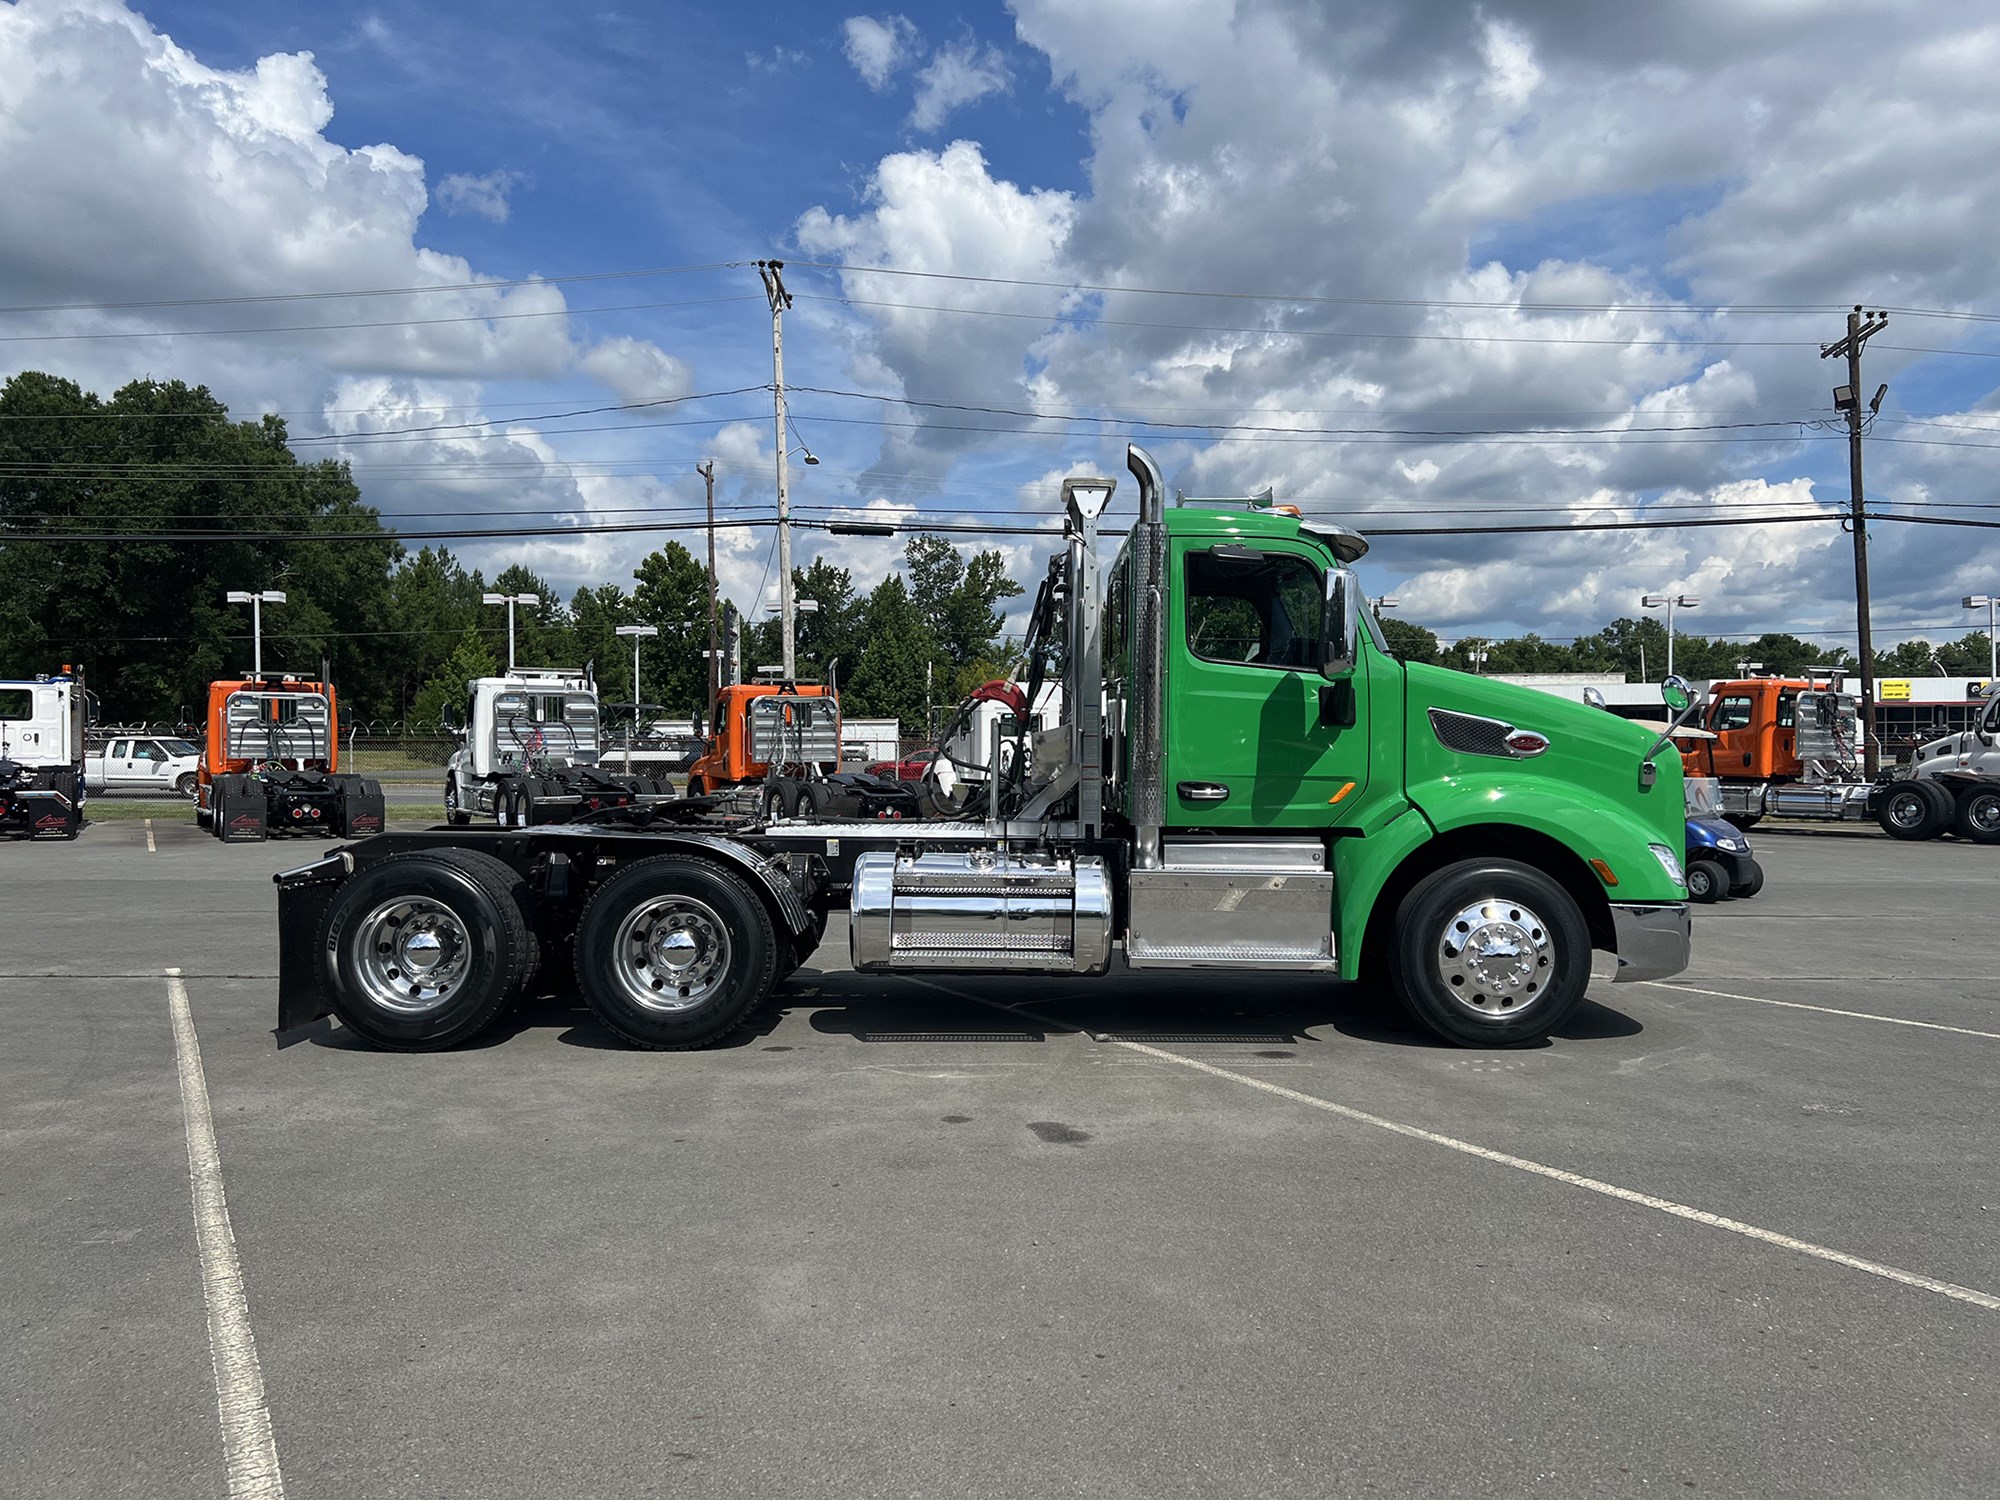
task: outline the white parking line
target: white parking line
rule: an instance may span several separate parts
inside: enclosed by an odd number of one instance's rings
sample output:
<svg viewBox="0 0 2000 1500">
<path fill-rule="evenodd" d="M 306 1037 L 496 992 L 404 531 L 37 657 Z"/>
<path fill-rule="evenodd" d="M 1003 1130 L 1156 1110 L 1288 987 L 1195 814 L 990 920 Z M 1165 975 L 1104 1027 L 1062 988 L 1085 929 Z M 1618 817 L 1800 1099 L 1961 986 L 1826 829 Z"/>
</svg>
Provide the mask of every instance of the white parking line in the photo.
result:
<svg viewBox="0 0 2000 1500">
<path fill-rule="evenodd" d="M 2000 1032 L 1994 1032 L 1839 1008 L 1717 991 L 1693 986 L 1659 981 L 1642 981 L 1648 985 L 1669 990 L 1785 1008 L 1817 1012 L 1823 1014 L 1996 1040 L 2000 1040 Z"/>
<path fill-rule="evenodd" d="M 166 971 L 188 1149 L 193 1206 L 230 1500 L 282 1500 L 284 1489 L 256 1348 L 250 1325 L 241 1267 L 226 1202 L 211 1109 L 185 984 L 177 968 Z"/>
<path fill-rule="evenodd" d="M 2000 1311 L 2000 1297 L 1849 1254 L 1734 1219 L 1399 1122 L 1147 1044 L 1113 1037 L 1110 1044 L 1386 1131 L 1795 1252 L 1989 1310 Z M 925 980 L 910 978 L 909 982 L 965 1000 L 1022 1015 L 1034 1014 L 1023 1009 L 1006 1007 L 967 992 Z M 1048 1017 L 1033 1016 L 1047 1025 L 1068 1025 Z"/>
<path fill-rule="evenodd" d="M 145 828 L 147 848 L 149 853 L 157 853 L 152 819 L 148 817 L 145 821 Z"/>
</svg>

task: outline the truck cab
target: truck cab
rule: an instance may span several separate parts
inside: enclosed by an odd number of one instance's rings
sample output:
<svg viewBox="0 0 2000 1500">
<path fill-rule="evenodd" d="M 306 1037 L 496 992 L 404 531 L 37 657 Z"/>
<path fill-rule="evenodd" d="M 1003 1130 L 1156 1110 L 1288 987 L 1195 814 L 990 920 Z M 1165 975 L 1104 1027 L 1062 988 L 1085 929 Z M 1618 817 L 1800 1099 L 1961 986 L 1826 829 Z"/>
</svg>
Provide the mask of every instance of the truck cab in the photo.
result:
<svg viewBox="0 0 2000 1500">
<path fill-rule="evenodd" d="M 206 735 L 196 776 L 196 819 L 222 842 L 262 841 L 274 833 L 362 836 L 381 832 L 385 821 L 384 799 L 378 782 L 341 773 L 337 702 L 333 685 L 278 671 L 210 683 Z"/>
<path fill-rule="evenodd" d="M 448 823 L 463 825 L 478 819 L 506 826 L 568 821 L 600 812 L 653 803 L 673 795 L 669 785 L 654 778 L 618 775 L 602 766 L 601 708 L 597 686 L 587 669 L 515 668 L 506 674 L 469 680 L 460 745 L 446 761 L 444 798 Z"/>
<path fill-rule="evenodd" d="M 85 776 L 85 732 L 89 700 L 80 672 L 69 669 L 24 680 L 0 681 L 0 834 L 25 835 L 30 838 L 76 839 L 84 824 Z"/>
</svg>

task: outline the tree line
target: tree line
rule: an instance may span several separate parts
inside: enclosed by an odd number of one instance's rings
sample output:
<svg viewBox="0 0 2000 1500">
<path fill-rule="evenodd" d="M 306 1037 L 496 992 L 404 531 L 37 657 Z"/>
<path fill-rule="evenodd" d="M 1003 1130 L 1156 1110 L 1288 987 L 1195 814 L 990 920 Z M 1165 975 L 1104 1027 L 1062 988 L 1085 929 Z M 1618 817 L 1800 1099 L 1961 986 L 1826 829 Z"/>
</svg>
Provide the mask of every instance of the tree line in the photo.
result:
<svg viewBox="0 0 2000 1500">
<path fill-rule="evenodd" d="M 615 634 L 622 623 L 659 628 L 642 646 L 639 698 L 678 718 L 701 712 L 707 699 L 708 571 L 680 542 L 669 542 L 641 560 L 630 582 L 581 587 L 566 600 L 526 565 L 514 563 L 489 580 L 441 547 L 406 548 L 363 497 L 343 461 L 300 459 L 277 416 L 237 422 L 205 388 L 175 381 L 135 380 L 106 400 L 57 375 L 27 371 L 0 386 L 0 677 L 25 677 L 73 662 L 86 667 L 106 720 L 194 722 L 203 715 L 208 681 L 241 674 L 250 664 L 249 620 L 225 591 L 284 588 L 289 598 L 264 614 L 266 665 L 334 679 L 350 718 L 433 722 L 462 699 L 467 678 L 494 673 L 506 658 L 505 611 L 481 602 L 485 591 L 536 595 L 539 607 L 516 607 L 517 660 L 525 666 L 593 665 L 607 701 L 630 695 L 631 643 Z M 849 716 L 893 717 L 915 730 L 978 682 L 1010 672 L 1017 650 L 1003 636 L 1003 602 L 1023 594 L 996 550 L 966 554 L 939 535 L 910 538 L 900 567 L 868 591 L 824 557 L 794 571 L 795 595 L 818 606 L 797 616 L 796 655 L 801 678 L 837 681 Z M 1526 636 L 1442 644 L 1434 631 L 1385 615 L 1382 629 L 1399 657 L 1485 672 L 1620 672 L 1635 680 L 1663 675 L 1667 636 L 1659 619 L 1622 619 L 1567 643 Z M 1676 632 L 1675 667 L 1689 678 L 1730 677 L 1748 660 L 1776 673 L 1852 664 L 1847 652 L 1776 632 L 1745 643 Z M 1877 655 L 1885 675 L 1983 675 L 1988 651 L 1983 632 L 1946 645 L 1909 640 Z M 746 671 L 780 660 L 778 620 L 749 611 L 741 650 Z"/>
<path fill-rule="evenodd" d="M 444 706 L 461 704 L 467 679 L 496 672 L 506 657 L 506 611 L 481 602 L 486 591 L 537 596 L 541 605 L 515 607 L 516 659 L 522 665 L 594 668 L 607 701 L 630 697 L 631 641 L 614 633 L 620 624 L 653 624 L 661 634 L 642 643 L 639 699 L 680 718 L 706 708 L 709 617 L 707 568 L 676 541 L 641 560 L 630 582 L 581 587 L 569 599 L 518 562 L 488 579 L 441 547 L 406 548 L 366 503 L 343 461 L 299 459 L 279 417 L 236 422 L 206 388 L 173 381 L 135 380 L 106 400 L 59 376 L 28 371 L 0 388 L 0 678 L 29 676 L 71 663 L 85 666 L 106 720 L 197 722 L 205 710 L 207 682 L 246 672 L 252 655 L 247 610 L 224 601 L 227 590 L 284 589 L 288 599 L 263 613 L 265 667 L 333 677 L 349 718 L 436 722 Z M 927 696 L 948 707 L 970 682 L 1005 671 L 1002 602 L 1021 593 L 995 550 L 965 555 L 938 535 L 911 537 L 901 567 L 867 592 L 825 558 L 793 571 L 796 595 L 819 606 L 798 618 L 795 654 L 802 679 L 837 672 L 847 713 L 922 723 Z M 779 661 L 780 623 L 749 610 L 741 646 L 746 669 Z M 54 540 L 64 533 L 88 533 L 104 540 Z"/>
</svg>

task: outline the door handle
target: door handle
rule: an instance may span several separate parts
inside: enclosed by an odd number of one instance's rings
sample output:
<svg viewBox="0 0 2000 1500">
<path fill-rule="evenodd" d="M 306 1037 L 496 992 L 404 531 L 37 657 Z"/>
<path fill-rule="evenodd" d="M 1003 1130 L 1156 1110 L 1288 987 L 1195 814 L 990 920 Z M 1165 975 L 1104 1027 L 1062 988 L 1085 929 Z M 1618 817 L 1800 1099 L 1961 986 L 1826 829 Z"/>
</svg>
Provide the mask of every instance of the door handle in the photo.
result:
<svg viewBox="0 0 2000 1500">
<path fill-rule="evenodd" d="M 1230 796 L 1229 788 L 1219 784 L 1206 782 L 1183 781 L 1177 784 L 1178 795 L 1184 800 L 1196 802 L 1223 802 Z"/>
</svg>

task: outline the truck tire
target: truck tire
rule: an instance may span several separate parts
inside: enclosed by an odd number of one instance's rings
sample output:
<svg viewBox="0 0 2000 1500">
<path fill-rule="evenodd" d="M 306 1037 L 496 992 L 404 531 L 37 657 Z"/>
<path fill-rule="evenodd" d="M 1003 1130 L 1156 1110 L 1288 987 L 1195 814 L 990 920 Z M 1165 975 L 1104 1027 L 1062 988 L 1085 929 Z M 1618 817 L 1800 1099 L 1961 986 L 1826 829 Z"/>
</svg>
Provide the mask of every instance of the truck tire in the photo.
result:
<svg viewBox="0 0 2000 1500">
<path fill-rule="evenodd" d="M 444 805 L 447 824 L 451 826 L 468 826 L 472 820 L 471 813 L 461 806 L 456 778 L 448 779 L 445 791 Z"/>
<path fill-rule="evenodd" d="M 1740 873 L 1730 893 L 1736 897 L 1747 898 L 1755 896 L 1763 888 L 1765 877 L 1762 867 L 1754 858 L 1745 858 L 1740 863 Z"/>
<path fill-rule="evenodd" d="M 683 1050 L 712 1044 L 728 1034 L 767 997 L 776 979 L 780 945 L 769 913 L 760 897 L 736 874 L 693 856 L 661 855 L 627 864 L 592 893 L 579 921 L 576 942 L 576 973 L 585 1002 L 605 1026 L 635 1047 L 658 1050 Z"/>
<path fill-rule="evenodd" d="M 1731 882 L 1728 872 L 1719 861 L 1703 858 L 1689 860 L 1685 874 L 1687 893 L 1691 901 L 1708 904 L 1721 900 L 1731 892 Z"/>
<path fill-rule="evenodd" d="M 1877 822 L 1890 837 L 1903 841 L 1919 841 L 1934 838 L 1946 828 L 1949 812 L 1941 807 L 1930 786 L 1922 781 L 1905 780 L 1893 783 L 1883 792 L 1877 810 Z"/>
<path fill-rule="evenodd" d="M 1587 925 L 1573 897 L 1545 873 L 1515 861 L 1486 857 L 1452 864 L 1423 879 L 1407 894 L 1396 913 L 1393 940 L 1392 983 L 1412 1017 L 1442 1039 L 1464 1047 L 1513 1046 L 1541 1040 L 1568 1018 L 1583 999 L 1590 977 L 1590 943 Z"/>
<path fill-rule="evenodd" d="M 533 961 L 534 943 L 520 910 L 509 896 L 490 889 L 475 859 L 470 869 L 457 850 L 451 859 L 430 853 L 397 854 L 365 866 L 336 891 L 321 920 L 316 959 L 322 991 L 343 1023 L 372 1046 L 397 1051 L 441 1050 L 472 1039 L 519 997 Z"/>
<path fill-rule="evenodd" d="M 1725 813 L 1722 818 L 1740 831 L 1747 832 L 1756 827 L 1763 820 L 1764 814 L 1734 813 Z"/>
<path fill-rule="evenodd" d="M 824 782 L 814 781 L 805 784 L 804 791 L 806 808 L 814 818 L 823 818 L 832 814 L 837 798 L 834 788 Z"/>
<path fill-rule="evenodd" d="M 477 850 L 454 848 L 440 848 L 430 851 L 437 858 L 462 868 L 477 880 L 498 900 L 510 902 L 519 913 L 531 937 L 522 984 L 523 994 L 549 960 L 550 948 L 544 934 L 543 914 L 537 893 L 515 868 L 497 857 Z"/>
<path fill-rule="evenodd" d="M 1974 786 L 1961 793 L 1956 800 L 1952 829 L 1958 836 L 1980 844 L 2000 844 L 2000 786 Z"/>
</svg>

